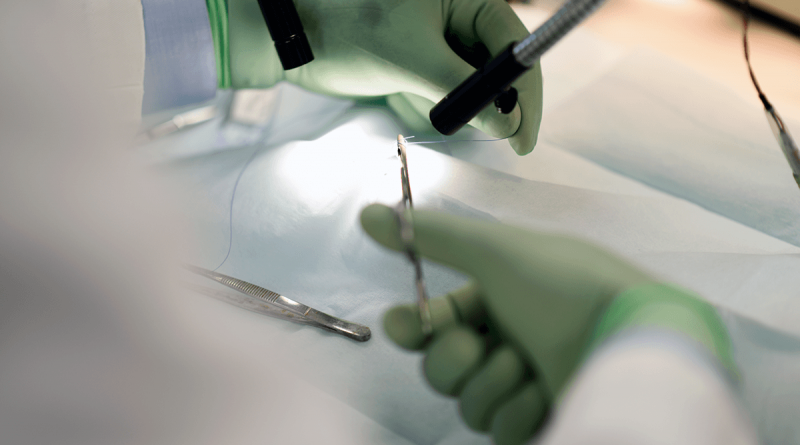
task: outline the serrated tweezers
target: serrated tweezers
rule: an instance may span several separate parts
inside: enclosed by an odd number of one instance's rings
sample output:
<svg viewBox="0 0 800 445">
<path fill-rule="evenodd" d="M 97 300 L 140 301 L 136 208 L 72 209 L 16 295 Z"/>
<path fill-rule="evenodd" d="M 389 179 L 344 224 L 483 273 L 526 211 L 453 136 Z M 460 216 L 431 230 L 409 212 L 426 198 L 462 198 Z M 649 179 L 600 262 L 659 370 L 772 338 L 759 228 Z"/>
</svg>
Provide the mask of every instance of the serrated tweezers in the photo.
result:
<svg viewBox="0 0 800 445">
<path fill-rule="evenodd" d="M 191 265 L 184 265 L 186 269 L 196 274 L 213 280 L 225 286 L 238 292 L 232 293 L 193 284 L 187 284 L 188 288 L 212 297 L 251 311 L 279 318 L 291 320 L 325 329 L 352 339 L 363 342 L 369 340 L 371 336 L 370 328 L 359 324 L 346 321 L 319 311 L 277 293 L 251 283 L 203 268 Z"/>
</svg>

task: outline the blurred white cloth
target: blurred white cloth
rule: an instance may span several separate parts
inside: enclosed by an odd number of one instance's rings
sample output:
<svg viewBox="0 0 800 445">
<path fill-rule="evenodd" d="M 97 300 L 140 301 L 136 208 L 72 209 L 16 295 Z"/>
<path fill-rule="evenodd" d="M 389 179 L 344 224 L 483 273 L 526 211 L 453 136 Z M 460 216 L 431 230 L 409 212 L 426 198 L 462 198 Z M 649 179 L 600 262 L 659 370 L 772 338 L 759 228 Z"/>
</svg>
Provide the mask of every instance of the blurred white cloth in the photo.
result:
<svg viewBox="0 0 800 445">
<path fill-rule="evenodd" d="M 90 65 L 84 67 L 98 83 L 98 89 L 103 93 L 107 112 L 114 114 L 113 121 L 120 124 L 123 132 L 133 136 L 139 124 L 142 106 L 145 64 L 145 36 L 141 0 L 79 0 L 70 5 L 77 13 L 75 22 L 65 21 L 88 33 L 88 54 L 91 59 Z"/>
<path fill-rule="evenodd" d="M 707 353 L 701 352 L 689 341 L 671 333 L 648 329 L 627 333 L 598 349 L 576 376 L 538 445 L 660 445 L 679 444 L 692 445 L 711 444 L 754 445 L 757 440 L 745 413 L 726 383 L 711 363 Z"/>
</svg>

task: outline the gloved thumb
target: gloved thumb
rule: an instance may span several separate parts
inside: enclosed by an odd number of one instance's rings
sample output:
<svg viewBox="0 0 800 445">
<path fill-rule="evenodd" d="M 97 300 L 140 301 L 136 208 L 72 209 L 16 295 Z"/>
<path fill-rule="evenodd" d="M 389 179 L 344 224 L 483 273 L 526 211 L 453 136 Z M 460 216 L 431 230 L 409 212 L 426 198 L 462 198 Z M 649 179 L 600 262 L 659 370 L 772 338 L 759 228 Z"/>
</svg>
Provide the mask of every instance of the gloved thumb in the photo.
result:
<svg viewBox="0 0 800 445">
<path fill-rule="evenodd" d="M 413 225 L 415 250 L 422 256 L 475 277 L 478 281 L 487 274 L 486 268 L 491 268 L 503 262 L 501 259 L 504 241 L 500 239 L 492 239 L 497 225 L 488 222 L 460 217 L 439 212 L 419 210 L 420 211 L 407 211 L 406 216 Z M 398 220 L 394 210 L 384 205 L 374 204 L 365 208 L 361 214 L 361 223 L 366 233 L 379 243 L 388 248 L 399 251 L 404 249 L 400 238 Z M 517 229 L 505 228 L 512 231 Z"/>
</svg>

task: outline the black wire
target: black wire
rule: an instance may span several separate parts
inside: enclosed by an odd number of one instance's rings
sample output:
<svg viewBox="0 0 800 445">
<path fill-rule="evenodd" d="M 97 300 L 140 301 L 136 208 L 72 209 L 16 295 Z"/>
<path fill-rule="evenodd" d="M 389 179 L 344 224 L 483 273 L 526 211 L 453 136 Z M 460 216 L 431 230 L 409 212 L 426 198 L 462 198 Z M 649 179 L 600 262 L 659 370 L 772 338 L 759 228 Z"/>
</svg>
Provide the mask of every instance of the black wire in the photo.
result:
<svg viewBox="0 0 800 445">
<path fill-rule="evenodd" d="M 751 65 L 749 51 L 748 33 L 751 9 L 750 6 L 750 0 L 744 0 L 743 15 L 743 37 L 744 53 L 750 77 L 755 88 L 769 118 L 774 121 L 775 126 L 771 126 L 775 132 L 775 136 L 791 167 L 796 182 L 800 187 L 800 173 L 798 170 L 798 153 L 794 142 L 787 132 L 783 122 L 778 113 L 774 108 L 761 89 L 756 78 Z"/>
<path fill-rule="evenodd" d="M 778 15 L 756 6 L 750 6 L 749 1 L 739 0 L 715 0 L 718 2 L 741 11 L 749 9 L 749 14 L 755 19 L 765 23 L 783 31 L 792 36 L 800 39 L 800 25 L 788 18 Z"/>
<path fill-rule="evenodd" d="M 744 53 L 750 77 L 754 86 L 758 93 L 759 98 L 763 105 L 766 111 L 770 113 L 778 125 L 781 131 L 785 131 L 783 121 L 774 109 L 771 103 L 761 89 L 753 71 L 750 59 L 748 37 L 749 23 L 751 14 L 750 0 L 744 0 L 743 17 L 743 37 Z"/>
<path fill-rule="evenodd" d="M 744 53 L 750 77 L 758 93 L 760 99 L 766 110 L 772 110 L 773 108 L 766 96 L 761 89 L 759 83 L 758 83 L 751 65 L 749 50 L 748 33 L 751 14 L 751 9 L 749 0 L 744 0 L 743 17 L 743 39 Z"/>
</svg>

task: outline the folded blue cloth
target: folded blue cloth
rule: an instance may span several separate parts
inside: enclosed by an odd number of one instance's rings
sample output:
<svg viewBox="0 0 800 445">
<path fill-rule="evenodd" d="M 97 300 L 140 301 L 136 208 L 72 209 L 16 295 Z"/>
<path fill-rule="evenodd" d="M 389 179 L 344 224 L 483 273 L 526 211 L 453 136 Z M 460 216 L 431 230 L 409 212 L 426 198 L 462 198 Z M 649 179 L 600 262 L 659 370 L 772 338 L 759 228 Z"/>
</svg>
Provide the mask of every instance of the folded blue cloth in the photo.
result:
<svg viewBox="0 0 800 445">
<path fill-rule="evenodd" d="M 142 113 L 147 114 L 206 101 L 214 97 L 217 87 L 216 64 L 212 37 L 205 0 L 142 0 L 146 42 L 146 51 L 143 104 Z"/>
</svg>

